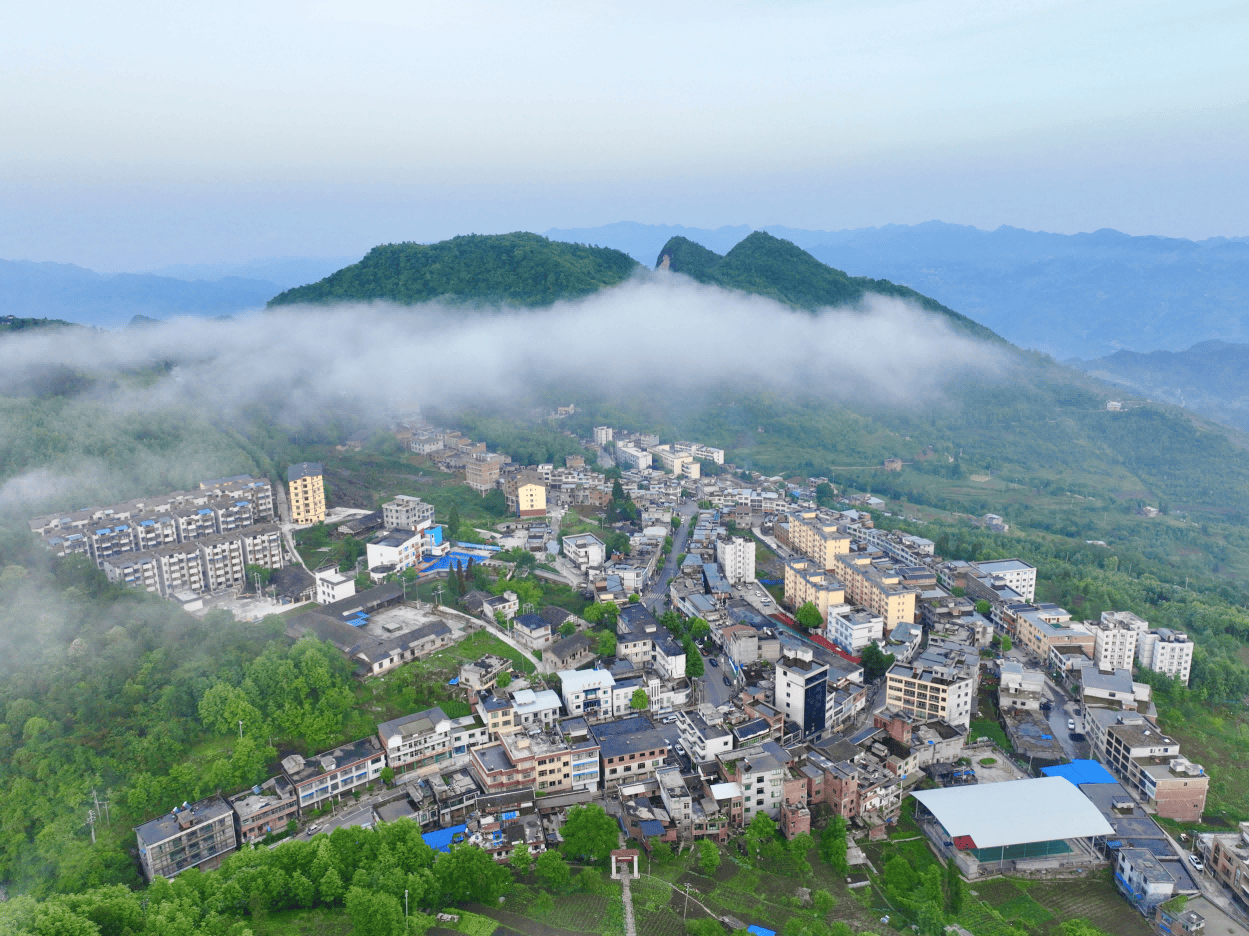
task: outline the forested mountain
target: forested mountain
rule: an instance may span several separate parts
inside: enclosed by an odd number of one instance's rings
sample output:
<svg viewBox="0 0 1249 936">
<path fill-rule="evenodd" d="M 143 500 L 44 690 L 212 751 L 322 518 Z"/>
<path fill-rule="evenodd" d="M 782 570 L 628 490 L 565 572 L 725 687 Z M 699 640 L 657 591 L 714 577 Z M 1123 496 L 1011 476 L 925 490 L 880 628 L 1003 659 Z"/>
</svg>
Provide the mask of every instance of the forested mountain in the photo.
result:
<svg viewBox="0 0 1249 936">
<path fill-rule="evenodd" d="M 1235 344 L 1212 340 L 1198 343 L 1183 352 L 1156 351 L 1146 354 L 1124 351 L 1092 360 L 1072 360 L 1067 363 L 1094 376 L 1123 386 L 1125 396 L 1165 401 L 1178 404 L 1228 425 L 1249 431 L 1249 344 Z"/>
<path fill-rule="evenodd" d="M 270 306 L 304 303 L 316 304 L 381 300 L 403 303 L 416 303 L 439 299 L 460 303 L 505 303 L 526 306 L 548 305 L 558 300 L 578 298 L 619 283 L 639 267 L 628 255 L 616 250 L 550 241 L 536 234 L 519 232 L 505 235 L 465 235 L 430 245 L 410 243 L 381 245 L 372 249 L 360 262 L 347 267 L 318 282 L 285 291 L 270 301 Z"/>
<path fill-rule="evenodd" d="M 69 264 L 19 262 L 0 260 L 0 314 L 23 318 L 56 318 L 79 324 L 106 326 L 124 325 L 138 314 L 162 320 L 181 315 L 210 316 L 259 308 L 279 290 L 271 282 L 237 277 L 225 277 L 213 282 L 185 280 L 151 274 L 103 274 Z"/>
<path fill-rule="evenodd" d="M 1240 343 L 1249 340 L 1249 239 L 1243 237 L 1202 240 L 1129 235 L 1109 229 L 1070 235 L 1000 227 L 993 231 L 930 220 L 921 224 L 827 231 L 768 225 L 761 229 L 793 242 L 819 260 L 851 274 L 885 278 L 910 287 L 979 322 L 1019 346 L 1041 350 L 1060 358 L 1098 356 L 1120 349 L 1177 351 L 1208 338 Z M 547 236 L 618 248 L 648 264 L 668 238 L 678 234 L 723 254 L 750 232 L 749 226 L 700 229 L 622 222 L 595 228 L 547 231 Z"/>
<path fill-rule="evenodd" d="M 791 242 L 758 230 L 743 239 L 723 257 L 684 237 L 672 237 L 660 252 L 657 264 L 700 281 L 769 297 L 799 309 L 815 311 L 824 307 L 851 305 L 870 295 L 904 299 L 917 304 L 928 311 L 947 318 L 960 329 L 983 338 L 1001 340 L 989 329 L 906 286 L 899 286 L 887 280 L 850 276 L 821 262 Z"/>
</svg>

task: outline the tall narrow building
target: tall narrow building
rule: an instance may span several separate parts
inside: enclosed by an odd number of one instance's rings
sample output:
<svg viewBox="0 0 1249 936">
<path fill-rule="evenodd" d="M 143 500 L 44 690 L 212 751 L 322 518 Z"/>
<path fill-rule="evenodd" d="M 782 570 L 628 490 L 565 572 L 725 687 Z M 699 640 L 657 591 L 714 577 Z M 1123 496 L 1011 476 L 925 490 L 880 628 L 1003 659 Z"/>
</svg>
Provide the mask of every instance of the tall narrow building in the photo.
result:
<svg viewBox="0 0 1249 936">
<path fill-rule="evenodd" d="M 291 466 L 288 470 L 288 483 L 292 523 L 300 524 L 312 524 L 324 521 L 326 512 L 324 490 L 323 466 L 319 463 L 306 462 Z"/>
</svg>

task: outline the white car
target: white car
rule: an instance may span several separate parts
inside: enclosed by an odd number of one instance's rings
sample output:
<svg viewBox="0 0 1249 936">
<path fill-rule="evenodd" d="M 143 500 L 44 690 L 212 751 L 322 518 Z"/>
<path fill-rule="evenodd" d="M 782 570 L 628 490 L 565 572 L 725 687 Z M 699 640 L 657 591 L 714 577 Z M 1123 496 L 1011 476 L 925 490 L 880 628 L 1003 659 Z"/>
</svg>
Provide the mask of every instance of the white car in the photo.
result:
<svg viewBox="0 0 1249 936">
<path fill-rule="evenodd" d="M 1068 730 L 1074 732 L 1076 729 L 1076 723 L 1074 719 L 1069 718 L 1068 723 Z"/>
<path fill-rule="evenodd" d="M 1194 869 L 1199 872 L 1204 871 L 1204 862 L 1195 854 L 1191 853 L 1187 855 L 1187 859 Z"/>
</svg>

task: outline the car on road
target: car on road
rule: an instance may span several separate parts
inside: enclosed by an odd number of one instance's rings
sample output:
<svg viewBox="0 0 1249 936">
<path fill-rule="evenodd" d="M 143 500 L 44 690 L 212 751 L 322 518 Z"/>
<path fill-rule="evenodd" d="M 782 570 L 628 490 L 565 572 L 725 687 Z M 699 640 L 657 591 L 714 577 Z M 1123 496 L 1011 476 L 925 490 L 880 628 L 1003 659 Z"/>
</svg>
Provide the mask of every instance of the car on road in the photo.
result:
<svg viewBox="0 0 1249 936">
<path fill-rule="evenodd" d="M 675 750 L 678 754 L 682 756 L 686 756 L 688 754 L 680 743 L 676 743 L 674 746 Z"/>
<path fill-rule="evenodd" d="M 718 667 L 718 660 L 714 657 L 709 657 L 708 660 L 709 664 L 714 667 Z"/>
<path fill-rule="evenodd" d="M 1204 871 L 1204 862 L 1195 854 L 1191 853 L 1187 855 L 1187 859 L 1194 869 L 1199 872 Z"/>
<path fill-rule="evenodd" d="M 1076 727 L 1075 719 L 1068 718 L 1068 731 L 1075 731 Z"/>
<path fill-rule="evenodd" d="M 725 676 L 723 679 L 724 685 L 731 687 L 732 683 L 729 677 Z"/>
<path fill-rule="evenodd" d="M 660 723 L 667 724 L 671 724 L 677 722 L 677 717 L 674 715 L 670 715 L 662 718 Z"/>
</svg>

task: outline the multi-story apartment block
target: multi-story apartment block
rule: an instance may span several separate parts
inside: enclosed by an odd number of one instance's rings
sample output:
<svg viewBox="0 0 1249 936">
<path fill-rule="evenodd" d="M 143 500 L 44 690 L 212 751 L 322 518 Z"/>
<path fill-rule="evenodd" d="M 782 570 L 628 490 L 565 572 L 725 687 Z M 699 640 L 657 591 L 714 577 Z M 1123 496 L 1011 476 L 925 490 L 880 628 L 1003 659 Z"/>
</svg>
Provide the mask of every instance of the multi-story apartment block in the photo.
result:
<svg viewBox="0 0 1249 936">
<path fill-rule="evenodd" d="M 483 495 L 497 487 L 504 462 L 504 456 L 493 453 L 475 453 L 465 464 L 466 484 Z"/>
<path fill-rule="evenodd" d="M 719 465 L 724 463 L 725 450 L 687 441 L 678 441 L 672 446 L 675 451 L 685 453 L 699 459 L 707 460 Z"/>
<path fill-rule="evenodd" d="M 324 569 L 315 572 L 316 584 L 316 601 L 322 605 L 329 605 L 356 595 L 355 576 L 340 572 L 336 569 Z"/>
<path fill-rule="evenodd" d="M 159 548 L 148 554 L 156 561 L 159 586 L 158 590 L 162 597 L 169 597 L 184 592 L 202 594 L 206 589 L 205 575 L 198 546 L 194 542 L 173 544 Z"/>
<path fill-rule="evenodd" d="M 501 741 L 475 747 L 470 751 L 473 771 L 478 781 L 487 794 L 495 794 L 524 789 L 532 789 L 535 781 L 535 759 L 529 751 L 513 760 L 509 750 Z"/>
<path fill-rule="evenodd" d="M 1197 840 L 1198 850 L 1203 854 L 1208 870 L 1232 895 L 1240 909 L 1249 912 L 1249 822 L 1241 822 L 1237 833 L 1209 833 L 1200 835 Z"/>
<path fill-rule="evenodd" d="M 732 537 L 725 535 L 716 538 L 716 559 L 723 571 L 725 579 L 732 584 L 754 581 L 755 577 L 755 544 L 753 540 L 745 537 Z"/>
<path fill-rule="evenodd" d="M 916 664 L 895 664 L 886 675 L 886 704 L 890 707 L 904 710 L 921 717 L 938 717 L 955 726 L 969 727 L 975 691 L 975 678 L 962 666 L 924 666 Z"/>
<path fill-rule="evenodd" d="M 296 524 L 313 524 L 323 522 L 326 514 L 324 475 L 323 467 L 320 463 L 306 462 L 290 466 L 287 475 L 291 515 L 292 522 Z"/>
<path fill-rule="evenodd" d="M 1130 669 L 1135 655 L 1138 635 L 1136 631 L 1120 627 L 1115 624 L 1106 622 L 1103 615 L 1103 620 L 1092 624 L 1090 628 L 1093 632 L 1095 638 L 1093 660 L 1098 669 L 1105 671 L 1113 671 L 1119 669 Z"/>
<path fill-rule="evenodd" d="M 245 560 L 242 543 L 238 538 L 225 536 L 208 536 L 196 542 L 204 574 L 205 590 L 212 594 L 226 590 L 246 581 Z"/>
<path fill-rule="evenodd" d="M 643 666 L 651 665 L 663 678 L 671 680 L 685 677 L 686 655 L 685 647 L 676 640 L 669 631 L 658 622 L 644 605 L 628 605 L 620 611 L 617 621 L 617 656 Z"/>
<path fill-rule="evenodd" d="M 1022 709 L 1039 712 L 1043 696 L 1044 675 L 1038 671 L 1026 670 L 1022 664 L 1016 661 L 1006 660 L 1001 663 L 1001 675 L 999 687 L 999 705 L 1001 709 L 1013 710 Z"/>
<path fill-rule="evenodd" d="M 663 765 L 669 750 L 669 744 L 644 715 L 635 715 L 591 726 L 593 734 L 600 746 L 601 765 L 600 772 L 605 785 L 612 786 L 649 778 Z"/>
<path fill-rule="evenodd" d="M 617 463 L 623 467 L 639 470 L 648 469 L 652 466 L 652 456 L 650 452 L 629 444 L 617 442 L 615 446 L 615 454 Z"/>
<path fill-rule="evenodd" d="M 1153 629 L 1139 634 L 1136 647 L 1136 655 L 1141 666 L 1179 680 L 1188 685 L 1194 648 L 1193 643 L 1186 633 L 1166 628 Z"/>
<path fill-rule="evenodd" d="M 871 643 L 884 638 L 884 620 L 880 615 L 861 609 L 840 609 L 829 613 L 827 625 L 828 638 L 849 653 L 857 653 Z"/>
<path fill-rule="evenodd" d="M 725 781 L 738 783 L 742 789 L 743 807 L 743 824 L 748 825 L 755 815 L 763 813 L 776 820 L 785 801 L 786 781 L 791 779 L 788 767 L 791 757 L 775 742 L 769 741 L 741 752 L 735 751 L 720 755 L 717 759 L 720 773 Z"/>
<path fill-rule="evenodd" d="M 330 799 L 340 799 L 342 795 L 377 781 L 386 763 L 386 752 L 376 736 L 370 736 L 308 759 L 294 753 L 281 761 L 284 774 L 295 788 L 300 810 L 318 807 Z"/>
<path fill-rule="evenodd" d="M 577 670 L 561 671 L 557 674 L 561 682 L 561 690 L 565 708 L 569 715 L 580 716 L 593 720 L 612 716 L 612 692 L 616 681 L 609 670 L 600 670 Z"/>
<path fill-rule="evenodd" d="M 529 518 L 547 516 L 547 483 L 538 472 L 526 470 L 516 477 L 507 479 L 502 485 L 509 512 L 520 518 Z M 551 466 L 547 465 L 547 478 L 549 479 Z"/>
<path fill-rule="evenodd" d="M 975 562 L 975 567 L 982 573 L 1006 585 L 1016 593 L 1025 601 L 1031 602 L 1035 599 L 1036 571 L 1034 566 L 1015 558 L 1010 559 Z"/>
<path fill-rule="evenodd" d="M 378 724 L 378 737 L 385 751 L 387 766 L 397 773 L 431 765 L 465 752 L 471 747 L 489 742 L 489 732 L 478 717 L 470 715 L 452 719 L 439 706 Z"/>
<path fill-rule="evenodd" d="M 1087 707 L 1084 722 L 1095 752 L 1126 786 L 1144 798 L 1161 817 L 1190 822 L 1198 821 L 1203 812 L 1210 779 L 1202 767 L 1181 756 L 1179 743 L 1163 733 L 1156 724 L 1137 713 L 1097 707 Z"/>
<path fill-rule="evenodd" d="M 808 602 L 815 604 L 826 621 L 830 610 L 828 609 L 845 604 L 846 590 L 842 582 L 824 569 L 820 563 L 810 558 L 796 558 L 785 561 L 784 590 L 785 601 L 794 608 L 799 608 Z"/>
<path fill-rule="evenodd" d="M 705 763 L 733 749 L 733 734 L 721 725 L 711 725 L 700 713 L 681 711 L 676 714 L 677 726 L 680 730 L 682 740 L 690 756 L 695 763 Z"/>
<path fill-rule="evenodd" d="M 776 664 L 776 673 L 775 695 L 777 708 L 783 711 L 786 718 L 799 725 L 804 738 L 820 738 L 827 727 L 827 687 L 828 666 L 813 659 L 803 659 L 795 657 L 782 657 Z"/>
<path fill-rule="evenodd" d="M 882 617 L 885 627 L 891 630 L 900 623 L 914 623 L 918 591 L 909 584 L 903 572 L 891 559 L 875 558 L 865 551 L 838 556 L 837 571 L 845 586 L 847 597 L 852 604 L 857 604 Z"/>
<path fill-rule="evenodd" d="M 564 555 L 580 569 L 584 571 L 601 568 L 606 560 L 606 547 L 602 540 L 590 533 L 584 533 L 562 537 L 562 548 Z"/>
<path fill-rule="evenodd" d="M 268 835 L 284 831 L 288 822 L 296 817 L 298 810 L 294 789 L 285 776 L 276 776 L 228 799 L 234 813 L 236 830 L 240 843 L 248 844 L 262 840 Z"/>
<path fill-rule="evenodd" d="M 814 562 L 816 569 L 830 571 L 835 570 L 838 557 L 846 555 L 850 551 L 851 537 L 840 530 L 836 523 L 821 519 L 817 512 L 812 511 L 791 515 L 789 519 L 789 540 L 792 548 Z"/>
<path fill-rule="evenodd" d="M 156 556 L 146 553 L 127 553 L 114 557 L 104 559 L 101 567 L 109 581 L 135 588 L 141 588 L 149 592 L 161 593 L 160 564 Z"/>
<path fill-rule="evenodd" d="M 237 845 L 233 810 L 220 795 L 214 795 L 197 802 L 176 807 L 171 813 L 152 820 L 135 828 L 141 866 L 149 882 L 160 876 L 172 878 L 184 870 L 194 867 L 207 870 L 217 867 L 224 856 L 234 851 Z"/>
<path fill-rule="evenodd" d="M 1081 622 L 1072 622 L 1070 613 L 1056 607 L 1042 608 L 1026 606 L 1009 609 L 1007 630 L 1013 630 L 1018 646 L 1040 659 L 1048 661 L 1052 646 L 1087 646 L 1089 655 L 1095 653 L 1096 639 L 1093 628 Z"/>
<path fill-rule="evenodd" d="M 604 446 L 613 441 L 613 428 L 608 426 L 593 427 L 593 434 L 595 445 Z"/>
<path fill-rule="evenodd" d="M 414 567 L 422 560 L 423 533 L 404 530 L 394 530 L 366 545 L 366 561 L 371 574 L 380 576 Z"/>
<path fill-rule="evenodd" d="M 435 512 L 433 505 L 425 503 L 421 498 L 407 495 L 399 495 L 382 506 L 383 526 L 390 530 L 406 530 L 415 531 L 423 529 L 433 523 Z"/>
</svg>

